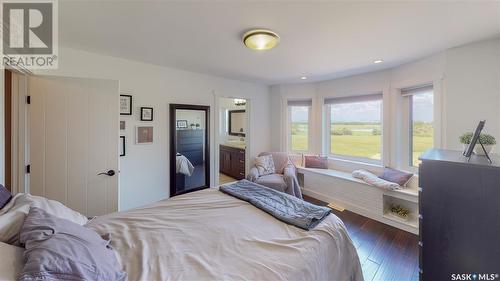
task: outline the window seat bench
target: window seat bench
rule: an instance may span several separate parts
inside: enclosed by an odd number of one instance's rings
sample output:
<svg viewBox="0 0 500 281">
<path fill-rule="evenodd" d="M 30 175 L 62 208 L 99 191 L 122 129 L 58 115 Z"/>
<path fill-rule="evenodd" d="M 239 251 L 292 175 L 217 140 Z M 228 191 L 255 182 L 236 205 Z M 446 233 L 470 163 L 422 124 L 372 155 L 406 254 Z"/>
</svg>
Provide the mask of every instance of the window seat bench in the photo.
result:
<svg viewBox="0 0 500 281">
<path fill-rule="evenodd" d="M 348 172 L 330 169 L 319 169 L 298 167 L 297 170 L 304 194 L 346 209 L 353 212 L 407 231 L 418 235 L 418 200 L 419 192 L 417 176 L 414 176 L 407 188 L 392 191 L 379 188 L 369 184 L 359 179 L 355 178 Z M 400 205 L 410 210 L 410 215 L 407 220 L 394 216 L 390 211 L 391 205 Z"/>
</svg>

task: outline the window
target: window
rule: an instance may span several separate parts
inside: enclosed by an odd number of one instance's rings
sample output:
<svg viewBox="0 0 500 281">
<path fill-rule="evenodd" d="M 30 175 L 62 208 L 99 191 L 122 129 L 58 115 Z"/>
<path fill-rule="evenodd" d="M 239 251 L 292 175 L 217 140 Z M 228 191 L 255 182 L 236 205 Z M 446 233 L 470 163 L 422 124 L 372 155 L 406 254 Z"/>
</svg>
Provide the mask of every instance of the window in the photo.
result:
<svg viewBox="0 0 500 281">
<path fill-rule="evenodd" d="M 310 119 L 310 111 L 312 102 L 309 98 L 309 100 L 288 100 L 289 124 L 289 151 L 304 152 L 309 151 L 310 141 L 310 127 L 309 123 Z"/>
<path fill-rule="evenodd" d="M 406 89 L 402 89 L 402 95 L 408 99 L 409 109 L 409 166 L 418 166 L 419 162 L 418 157 L 428 149 L 433 147 L 434 141 L 434 98 L 432 85 L 428 85 Z"/>
<path fill-rule="evenodd" d="M 369 159 L 379 162 L 381 160 L 382 148 L 382 94 L 374 94 L 370 95 L 340 98 L 329 98 L 324 100 L 327 107 L 327 113 L 330 121 L 328 138 L 329 151 L 331 155 L 364 160 Z"/>
</svg>

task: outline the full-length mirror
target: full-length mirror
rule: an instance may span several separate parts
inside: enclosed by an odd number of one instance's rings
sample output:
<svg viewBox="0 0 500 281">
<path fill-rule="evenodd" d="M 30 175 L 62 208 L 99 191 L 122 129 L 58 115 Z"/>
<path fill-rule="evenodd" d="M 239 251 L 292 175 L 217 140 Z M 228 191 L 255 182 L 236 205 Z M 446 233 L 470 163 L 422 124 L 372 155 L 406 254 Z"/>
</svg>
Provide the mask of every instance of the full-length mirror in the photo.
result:
<svg viewBox="0 0 500 281">
<path fill-rule="evenodd" d="M 171 196 L 173 196 L 209 187 L 210 183 L 209 170 L 210 172 L 209 135 L 209 107 L 207 106 L 176 104 L 171 104 L 170 107 L 170 170 Z"/>
</svg>

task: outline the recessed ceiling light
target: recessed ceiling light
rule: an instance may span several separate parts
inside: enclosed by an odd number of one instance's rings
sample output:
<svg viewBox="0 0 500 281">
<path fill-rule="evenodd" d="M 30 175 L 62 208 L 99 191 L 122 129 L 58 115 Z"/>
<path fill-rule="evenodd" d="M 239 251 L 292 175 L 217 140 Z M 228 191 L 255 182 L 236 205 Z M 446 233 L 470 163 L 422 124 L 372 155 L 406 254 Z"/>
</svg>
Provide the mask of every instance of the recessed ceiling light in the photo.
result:
<svg viewBox="0 0 500 281">
<path fill-rule="evenodd" d="M 383 60 L 381 59 L 380 59 L 373 61 L 374 64 L 378 64 L 383 62 Z"/>
<path fill-rule="evenodd" d="M 301 80 L 306 80 L 308 78 L 305 76 L 300 77 Z"/>
<path fill-rule="evenodd" d="M 244 44 L 249 48 L 255 50 L 268 50 L 273 48 L 279 43 L 280 39 L 277 33 L 269 30 L 261 29 L 255 29 L 249 31 L 244 34 L 242 39 Z"/>
</svg>

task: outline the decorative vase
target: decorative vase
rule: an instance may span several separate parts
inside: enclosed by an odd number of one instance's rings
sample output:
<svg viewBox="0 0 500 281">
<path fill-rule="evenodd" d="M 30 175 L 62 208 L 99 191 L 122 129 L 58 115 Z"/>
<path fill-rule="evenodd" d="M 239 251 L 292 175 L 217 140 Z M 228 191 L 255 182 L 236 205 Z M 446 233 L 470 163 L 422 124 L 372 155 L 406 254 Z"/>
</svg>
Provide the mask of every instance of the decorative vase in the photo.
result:
<svg viewBox="0 0 500 281">
<path fill-rule="evenodd" d="M 473 151 L 477 155 L 485 155 L 485 154 L 480 144 L 476 144 Z M 487 153 L 490 154 L 494 146 L 495 145 L 484 145 L 484 147 Z M 469 145 L 470 144 L 463 144 L 464 151 L 466 151 Z"/>
<path fill-rule="evenodd" d="M 476 144 L 474 148 L 474 153 L 477 155 L 485 155 L 485 154 L 480 144 Z M 484 145 L 484 148 L 488 154 L 490 154 L 494 146 L 495 145 Z"/>
</svg>

